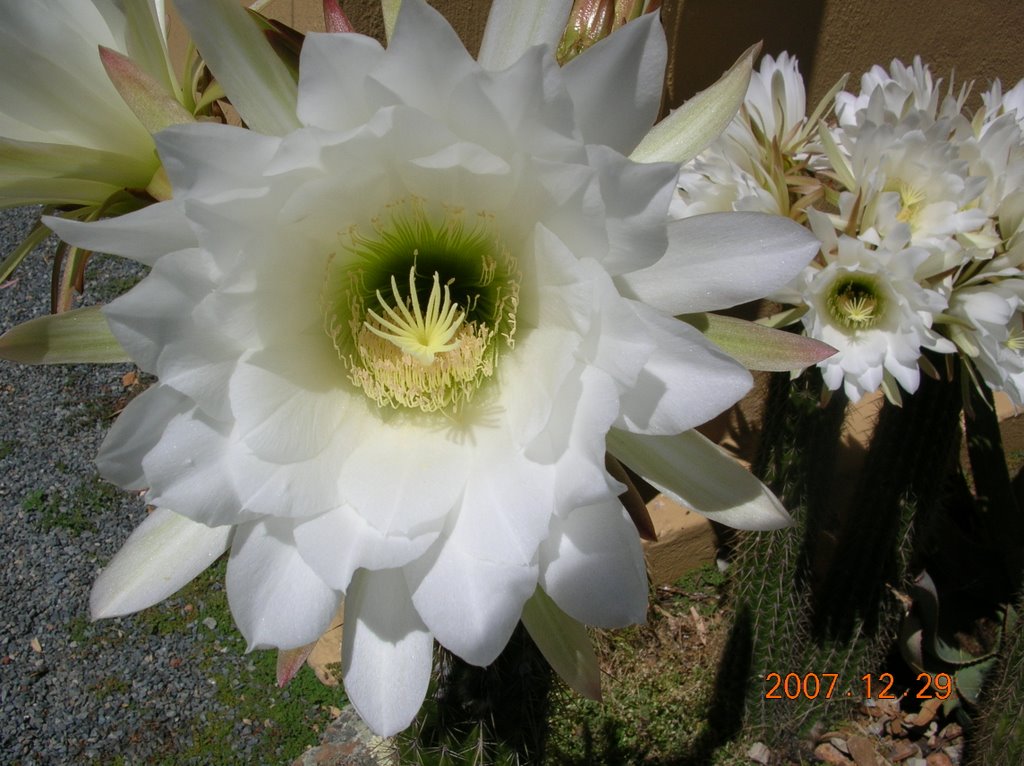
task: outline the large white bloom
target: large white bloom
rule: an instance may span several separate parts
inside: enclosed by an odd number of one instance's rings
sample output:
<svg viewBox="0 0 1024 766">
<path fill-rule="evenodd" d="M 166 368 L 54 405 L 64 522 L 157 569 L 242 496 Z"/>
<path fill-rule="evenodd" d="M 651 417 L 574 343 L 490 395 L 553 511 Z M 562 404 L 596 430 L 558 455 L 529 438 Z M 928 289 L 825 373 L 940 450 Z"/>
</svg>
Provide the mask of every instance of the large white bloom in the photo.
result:
<svg viewBox="0 0 1024 766">
<path fill-rule="evenodd" d="M 93 224 L 51 222 L 70 242 L 151 263 L 151 274 L 105 311 L 120 344 L 160 382 L 128 406 L 111 431 L 97 460 L 104 475 L 126 488 L 145 489 L 156 507 L 100 578 L 92 599 L 96 616 L 128 613 L 168 596 L 230 546 L 227 585 L 232 614 L 251 647 L 297 648 L 318 639 L 345 595 L 343 666 L 347 695 L 376 731 L 391 733 L 409 724 L 427 689 L 434 638 L 472 664 L 493 661 L 533 598 L 549 598 L 578 622 L 614 627 L 644 619 L 647 585 L 637 534 L 616 498 L 623 487 L 605 471 L 605 449 L 711 512 L 727 509 L 720 497 L 731 494 L 744 509 L 724 519 L 744 525 L 756 507 L 786 517 L 762 491 L 715 486 L 714 450 L 687 431 L 733 403 L 751 384 L 746 370 L 672 315 L 730 305 L 783 285 L 808 261 L 818 244 L 793 223 L 777 218 L 728 214 L 667 223 L 678 165 L 633 163 L 627 158 L 657 114 L 665 55 L 663 32 L 653 16 L 632 23 L 559 70 L 547 46 L 532 47 L 505 71 L 487 71 L 469 56 L 448 24 L 421 0 L 405 0 L 388 48 L 357 34 L 307 36 L 302 55 L 296 130 L 279 137 L 205 123 L 172 128 L 158 136 L 158 148 L 174 189 L 173 199 L 127 216 Z"/>
</svg>

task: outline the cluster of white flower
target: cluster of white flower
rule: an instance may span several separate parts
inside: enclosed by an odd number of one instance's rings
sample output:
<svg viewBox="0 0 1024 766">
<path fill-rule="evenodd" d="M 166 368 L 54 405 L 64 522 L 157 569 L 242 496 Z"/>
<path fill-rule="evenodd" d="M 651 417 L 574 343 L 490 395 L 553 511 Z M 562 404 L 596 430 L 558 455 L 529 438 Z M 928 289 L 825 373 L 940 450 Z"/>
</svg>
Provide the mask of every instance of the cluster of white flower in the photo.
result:
<svg viewBox="0 0 1024 766">
<path fill-rule="evenodd" d="M 1021 222 L 1024 217 L 1024 81 L 1004 94 L 998 80 L 982 96 L 984 107 L 971 118 L 964 109 L 970 87 L 944 87 L 917 58 L 909 68 L 895 60 L 888 70 L 876 66 L 862 77 L 858 93 L 843 91 L 841 81 L 808 117 L 804 86 L 795 60 L 784 53 L 776 60 L 767 55 L 750 82 L 743 108 L 722 136 L 683 169 L 675 212 L 683 217 L 710 211 L 755 210 L 788 216 L 807 225 L 822 242 L 820 255 L 776 299 L 797 308 L 779 316 L 802 321 L 806 333 L 837 348 L 840 353 L 819 363 L 826 385 L 834 391 L 842 386 L 852 401 L 881 388 L 892 401 L 900 401 L 899 387 L 912 394 L 919 385 L 921 371 L 937 374 L 922 350 L 961 355 L 969 375 L 981 377 L 990 388 L 1005 391 L 1018 407 L 1024 403 L 1024 340 L 1021 336 L 1022 272 Z"/>
</svg>

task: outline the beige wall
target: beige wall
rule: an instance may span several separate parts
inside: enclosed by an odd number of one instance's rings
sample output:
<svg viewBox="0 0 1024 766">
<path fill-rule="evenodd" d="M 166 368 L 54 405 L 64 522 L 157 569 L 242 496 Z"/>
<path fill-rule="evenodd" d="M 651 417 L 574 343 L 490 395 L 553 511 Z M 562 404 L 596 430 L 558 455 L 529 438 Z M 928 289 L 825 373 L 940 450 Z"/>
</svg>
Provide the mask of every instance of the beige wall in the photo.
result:
<svg viewBox="0 0 1024 766">
<path fill-rule="evenodd" d="M 1024 0 L 663 0 L 663 18 L 673 45 L 667 92 L 672 106 L 715 80 L 745 48 L 762 39 L 765 52 L 776 54 L 786 49 L 798 55 L 814 104 L 845 71 L 857 76 L 875 63 L 886 65 L 894 56 L 909 62 L 914 54 L 921 54 L 936 75 L 945 78 L 955 69 L 957 82 L 974 79 L 983 86 L 996 76 L 1011 84 L 1024 77 L 1024 58 L 1019 37 L 1024 29 Z M 472 52 L 478 47 L 490 0 L 430 0 L 456 27 Z M 301 30 L 322 29 L 322 0 L 274 0 L 267 9 L 273 16 Z M 358 31 L 381 38 L 383 34 L 379 0 L 342 0 L 343 7 Z"/>
<path fill-rule="evenodd" d="M 765 52 L 776 54 L 784 49 L 798 54 L 811 97 L 815 103 L 844 72 L 852 72 L 855 79 L 873 64 L 887 65 L 895 57 L 908 62 L 919 53 L 935 74 L 947 80 L 952 69 L 958 82 L 975 79 L 980 87 L 996 77 L 1012 84 L 1024 77 L 1024 59 L 1020 39 L 1024 26 L 1024 0 L 683 0 L 671 3 L 665 19 L 677 42 L 671 96 L 676 101 L 705 86 L 747 46 L 760 39 L 765 41 Z"/>
</svg>

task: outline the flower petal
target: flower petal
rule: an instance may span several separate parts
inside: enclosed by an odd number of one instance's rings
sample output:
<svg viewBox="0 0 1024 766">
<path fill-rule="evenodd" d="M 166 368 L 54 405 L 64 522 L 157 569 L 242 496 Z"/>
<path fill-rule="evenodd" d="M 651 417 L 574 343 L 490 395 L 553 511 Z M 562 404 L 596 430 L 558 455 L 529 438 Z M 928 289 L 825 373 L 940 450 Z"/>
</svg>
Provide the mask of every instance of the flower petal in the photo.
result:
<svg viewBox="0 0 1024 766">
<path fill-rule="evenodd" d="M 232 530 L 231 526 L 209 527 L 174 513 L 166 508 L 156 508 L 135 530 L 97 579 L 90 594 L 90 612 L 92 619 L 120 616 L 144 609 L 172 595 L 209 566 L 227 549 Z"/>
<path fill-rule="evenodd" d="M 534 593 L 538 575 L 536 552 L 548 529 L 554 499 L 548 495 L 553 469 L 536 465 L 517 454 L 506 433 L 478 434 L 473 466 L 459 509 L 449 514 L 447 527 L 431 551 L 405 567 L 417 610 L 438 641 L 467 661 L 479 665 L 489 664 L 506 644 L 519 619 L 524 602 Z M 492 470 L 500 460 L 504 470 Z"/>
<path fill-rule="evenodd" d="M 378 101 L 378 106 L 402 104 L 416 108 L 426 114 L 443 117 L 453 86 L 479 68 L 466 51 L 464 45 L 445 18 L 423 0 L 403 0 L 396 22 L 394 33 L 388 43 L 388 55 L 381 59 L 381 65 L 372 72 L 372 80 L 385 90 L 379 95 L 388 101 Z"/>
<path fill-rule="evenodd" d="M 312 458 L 323 451 L 343 424 L 364 411 L 365 407 L 338 386 L 340 364 L 328 342 L 310 342 L 303 338 L 296 338 L 292 348 L 264 350 L 251 354 L 238 365 L 229 382 L 231 410 L 238 424 L 240 436 L 258 457 L 273 462 L 287 463 Z"/>
<path fill-rule="evenodd" d="M 370 115 L 364 92 L 366 76 L 380 63 L 384 50 L 378 42 L 369 37 L 355 34 L 343 35 L 311 33 L 306 36 L 301 53 L 300 78 L 297 113 L 303 124 L 329 130 L 347 130 L 366 123 Z"/>
<path fill-rule="evenodd" d="M 535 45 L 547 45 L 551 50 L 555 49 L 565 27 L 573 0 L 496 0 L 492 3 L 485 29 L 478 59 L 483 67 L 493 71 L 504 70 L 519 60 L 527 49 Z"/>
<path fill-rule="evenodd" d="M 649 436 L 613 429 L 608 434 L 609 450 L 620 460 L 669 497 L 717 522 L 740 529 L 769 530 L 789 526 L 792 522 L 787 511 L 767 487 L 718 447 L 696 431 L 689 431 L 673 436 Z"/>
<path fill-rule="evenodd" d="M 177 196 L 202 199 L 229 190 L 234 195 L 263 181 L 260 176 L 254 176 L 250 169 L 253 164 L 262 166 L 267 164 L 281 145 L 281 139 L 233 126 L 203 123 L 171 126 L 159 133 L 155 138 L 161 159 Z"/>
<path fill-rule="evenodd" d="M 586 624 L 604 628 L 615 628 L 644 622 L 647 609 L 648 583 L 642 548 L 636 530 L 617 498 L 612 497 L 602 503 L 576 509 L 564 518 L 556 517 L 552 520 L 552 531 L 540 549 L 541 568 L 540 585 L 567 615 Z"/>
<path fill-rule="evenodd" d="M 651 434 L 674 434 L 700 425 L 720 413 L 740 399 L 751 387 L 752 379 L 748 371 L 686 323 L 660 315 L 645 306 L 633 303 L 633 310 L 646 326 L 648 336 L 654 343 L 654 349 L 634 384 L 621 395 L 621 409 L 617 425 L 632 431 Z"/>
<path fill-rule="evenodd" d="M 104 150 L 140 159 L 152 155 L 152 140 L 112 86 L 103 69 L 97 52 L 99 44 L 127 52 L 123 31 L 125 14 L 112 3 L 70 3 L 53 0 L 24 0 L 16 3 L 4 3 L 0 28 L 0 70 L 8 74 L 0 80 L 0 135 L 18 140 L 63 143 Z"/>
<path fill-rule="evenodd" d="M 244 512 L 226 465 L 230 447 L 228 426 L 212 420 L 194 408 L 170 418 L 158 440 L 142 458 L 142 467 L 149 484 L 147 499 L 154 504 L 177 508 L 182 514 L 199 521 L 213 525 L 236 522 L 252 516 Z"/>
<path fill-rule="evenodd" d="M 202 342 L 205 328 L 198 328 L 193 313 L 185 308 L 200 302 L 215 285 L 216 270 L 206 253 L 193 249 L 165 255 L 139 284 L 104 307 L 103 312 L 111 330 L 134 361 L 146 372 L 163 375 L 161 361 L 172 366 L 181 366 L 181 361 L 176 359 L 178 352 Z M 193 359 L 198 355 L 192 352 L 187 355 Z"/>
<path fill-rule="evenodd" d="M 361 568 L 374 571 L 401 567 L 425 553 L 440 533 L 440 528 L 413 537 L 387 536 L 375 529 L 359 514 L 348 507 L 341 507 L 296 525 L 294 532 L 297 547 L 304 559 L 327 584 L 339 591 L 347 591 L 355 571 Z"/>
<path fill-rule="evenodd" d="M 141 490 L 150 486 L 142 465 L 143 459 L 160 440 L 169 422 L 175 417 L 189 410 L 193 404 L 178 391 L 158 383 L 145 391 L 129 403 L 118 417 L 104 439 L 96 459 L 97 468 L 103 477 L 123 488 L 131 490 Z"/>
<path fill-rule="evenodd" d="M 346 694 L 360 715 L 375 732 L 383 736 L 392 735 L 409 726 L 422 704 L 428 688 L 433 657 L 433 638 L 420 619 L 409 598 L 409 592 L 400 571 L 368 572 L 360 569 L 354 577 L 346 599 L 346 621 L 343 629 L 342 666 Z"/>
<path fill-rule="evenodd" d="M 152 205 L 130 214 L 88 223 L 52 216 L 43 216 L 42 221 L 63 240 L 84 249 L 123 256 L 151 266 L 164 254 L 193 247 L 196 243 L 195 237 L 181 214 L 182 204 L 173 200 Z"/>
<path fill-rule="evenodd" d="M 263 648 L 291 649 L 315 642 L 328 628 L 340 603 L 341 595 L 324 583 L 302 559 L 295 547 L 289 521 L 269 520 L 237 527 L 227 570 L 226 583 L 229 605 L 235 621 L 247 642 L 249 650 Z"/>
<path fill-rule="evenodd" d="M 469 663 L 480 666 L 490 665 L 506 645 L 519 621 L 525 601 L 535 592 L 537 584 L 537 566 L 520 566 L 479 558 L 473 548 L 450 539 L 438 541 L 435 554 L 429 553 L 405 567 L 416 610 L 437 640 L 448 649 Z"/>
<path fill-rule="evenodd" d="M 589 144 L 604 144 L 624 154 L 633 150 L 653 125 L 660 109 L 667 53 L 665 37 L 658 13 L 647 13 L 590 47 L 563 67 L 563 78 L 575 105 L 576 118 L 585 142 Z"/>
<path fill-rule="evenodd" d="M 669 247 L 662 259 L 650 267 L 618 277 L 621 287 L 645 303 L 673 315 L 725 308 L 766 296 L 791 281 L 819 250 L 820 243 L 807 229 L 786 218 L 767 214 L 730 212 L 699 215 L 672 222 L 668 227 Z"/>
<path fill-rule="evenodd" d="M 400 416 L 390 422 L 371 414 L 365 421 L 365 428 L 351 434 L 352 451 L 339 470 L 339 481 L 343 489 L 346 503 L 356 509 L 367 522 L 382 533 L 412 537 L 440 526 L 439 520 L 455 507 L 472 469 L 473 451 L 444 429 L 408 428 Z"/>
</svg>

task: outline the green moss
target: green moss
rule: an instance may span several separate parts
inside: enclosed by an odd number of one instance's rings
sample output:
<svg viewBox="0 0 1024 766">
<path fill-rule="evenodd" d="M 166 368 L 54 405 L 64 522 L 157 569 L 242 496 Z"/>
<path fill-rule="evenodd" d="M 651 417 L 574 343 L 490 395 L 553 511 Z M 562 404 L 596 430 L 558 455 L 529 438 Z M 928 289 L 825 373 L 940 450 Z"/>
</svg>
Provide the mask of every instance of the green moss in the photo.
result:
<svg viewBox="0 0 1024 766">
<path fill-rule="evenodd" d="M 323 686 L 309 667 L 304 667 L 283 690 L 276 685 L 276 651 L 259 651 L 252 654 L 249 662 L 231 662 L 231 657 L 244 655 L 246 647 L 232 620 L 223 583 L 228 557 L 223 557 L 172 598 L 136 615 L 135 620 L 140 629 L 156 635 L 191 632 L 196 635 L 196 655 L 191 661 L 198 662 L 216 688 L 215 698 L 227 713 L 211 713 L 182 724 L 174 752 L 167 752 L 157 763 L 166 765 L 185 763 L 243 764 L 254 763 L 289 763 L 307 748 L 316 744 L 330 720 L 330 708 L 343 706 L 347 701 L 341 688 Z M 244 732 L 253 732 L 259 740 L 246 758 L 232 748 Z"/>
<path fill-rule="evenodd" d="M 85 642 L 90 636 L 91 632 L 90 628 L 91 624 L 90 620 L 84 615 L 79 615 L 72 619 L 68 626 L 68 633 L 71 641 L 81 644 Z"/>
<path fill-rule="evenodd" d="M 61 490 L 51 492 L 41 489 L 33 490 L 24 497 L 21 503 L 23 510 L 38 517 L 39 524 L 44 533 L 56 529 L 63 529 L 75 535 L 88 531 L 95 531 L 94 517 L 122 501 L 122 493 L 117 488 L 94 475 L 76 486 L 69 494 Z"/>
<path fill-rule="evenodd" d="M 706 764 L 731 733 L 721 725 L 716 708 L 716 664 L 723 650 L 726 617 L 721 609 L 719 587 L 723 579 L 716 567 L 709 565 L 691 572 L 670 586 L 654 588 L 648 624 L 618 631 L 595 631 L 594 636 L 603 672 L 603 702 L 592 702 L 562 688 L 552 706 L 551 730 L 546 766 L 606 766 L 649 763 Z"/>
<path fill-rule="evenodd" d="M 17 447 L 17 442 L 13 440 L 4 440 L 0 442 L 0 460 L 7 458 L 14 452 Z"/>
<path fill-rule="evenodd" d="M 97 699 L 102 700 L 115 695 L 123 695 L 128 693 L 131 689 L 132 685 L 130 681 L 120 677 L 111 676 L 105 678 L 91 686 L 90 690 Z"/>
</svg>

